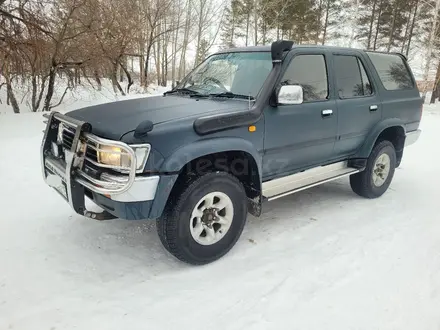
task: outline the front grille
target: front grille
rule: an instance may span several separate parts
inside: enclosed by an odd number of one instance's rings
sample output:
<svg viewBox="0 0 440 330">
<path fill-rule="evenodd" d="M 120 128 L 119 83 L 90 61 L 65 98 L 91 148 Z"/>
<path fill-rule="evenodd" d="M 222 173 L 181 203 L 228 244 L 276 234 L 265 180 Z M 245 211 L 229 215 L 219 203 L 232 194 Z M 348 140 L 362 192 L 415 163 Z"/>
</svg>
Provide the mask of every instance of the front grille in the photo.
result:
<svg viewBox="0 0 440 330">
<path fill-rule="evenodd" d="M 88 131 L 90 127 L 87 123 L 55 112 L 50 115 L 45 116 L 48 120 L 43 140 L 42 151 L 42 162 L 44 174 L 44 178 L 47 179 L 48 173 L 53 170 L 59 176 L 69 180 L 66 184 L 73 187 L 75 181 L 87 191 L 103 195 L 110 194 L 120 194 L 125 192 L 132 187 L 136 178 L 136 155 L 134 150 L 128 145 L 119 141 L 114 141 L 98 137 Z M 97 162 L 97 149 L 102 146 L 108 147 L 102 151 L 112 154 L 119 154 L 119 150 L 127 155 L 129 165 L 122 166 L 105 164 Z M 86 146 L 87 151 L 86 155 L 78 155 L 75 149 L 73 153 L 68 153 L 68 150 L 73 150 L 75 135 L 81 133 L 78 149 L 84 150 Z M 71 201 L 76 211 L 80 206 L 75 199 Z M 107 176 L 105 180 L 101 178 L 105 173 Z M 66 171 L 72 171 L 68 176 Z"/>
<path fill-rule="evenodd" d="M 72 143 L 73 143 L 74 135 L 75 133 L 69 129 L 68 128 L 64 128 L 62 134 L 62 139 L 63 147 L 66 149 L 71 149 Z"/>
<path fill-rule="evenodd" d="M 75 133 L 73 129 L 66 127 L 64 127 L 62 133 L 62 143 L 64 148 L 67 149 L 71 149 Z M 87 148 L 86 153 L 86 158 L 88 158 L 92 160 L 93 161 L 97 162 L 97 151 L 91 148 Z M 91 144 L 95 145 L 95 143 L 88 141 L 87 144 Z"/>
</svg>

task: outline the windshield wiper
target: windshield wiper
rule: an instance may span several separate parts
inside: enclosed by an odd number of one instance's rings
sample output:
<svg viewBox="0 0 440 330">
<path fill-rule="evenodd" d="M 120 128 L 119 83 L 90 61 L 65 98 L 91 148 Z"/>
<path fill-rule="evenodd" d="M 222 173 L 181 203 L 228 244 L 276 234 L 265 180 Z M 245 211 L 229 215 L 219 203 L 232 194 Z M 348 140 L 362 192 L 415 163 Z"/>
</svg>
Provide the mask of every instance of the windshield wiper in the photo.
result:
<svg viewBox="0 0 440 330">
<path fill-rule="evenodd" d="M 164 91 L 164 95 L 166 95 L 176 93 L 180 93 L 192 95 L 203 95 L 198 92 L 188 88 L 177 88 L 179 89 L 175 89 L 165 92 Z"/>
<path fill-rule="evenodd" d="M 253 96 L 249 95 L 236 94 L 231 92 L 223 92 L 221 93 L 215 93 L 209 94 L 210 96 L 215 97 L 235 98 L 244 99 L 254 100 L 255 99 Z"/>
</svg>

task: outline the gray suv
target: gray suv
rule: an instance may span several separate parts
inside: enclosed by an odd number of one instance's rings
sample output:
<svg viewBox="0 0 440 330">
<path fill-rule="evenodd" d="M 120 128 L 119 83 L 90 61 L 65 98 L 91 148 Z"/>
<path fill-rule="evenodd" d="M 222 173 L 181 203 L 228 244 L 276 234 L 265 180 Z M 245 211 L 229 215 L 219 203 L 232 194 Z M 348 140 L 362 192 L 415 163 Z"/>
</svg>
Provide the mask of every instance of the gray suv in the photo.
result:
<svg viewBox="0 0 440 330">
<path fill-rule="evenodd" d="M 278 41 L 269 46 L 240 48 L 221 51 L 210 56 L 171 90 L 159 96 L 116 102 L 84 108 L 64 114 L 53 112 L 47 116 L 47 124 L 41 148 L 42 171 L 46 183 L 57 191 L 72 207 L 76 213 L 96 220 L 121 219 L 156 219 L 158 233 L 165 248 L 180 260 L 193 264 L 206 264 L 223 256 L 232 248 L 241 235 L 248 213 L 260 216 L 263 203 L 339 178 L 348 177 L 354 193 L 367 198 L 376 198 L 385 193 L 403 156 L 404 148 L 418 139 L 422 110 L 422 100 L 405 57 L 399 54 L 373 52 L 343 48 L 295 45 L 292 41 Z M 85 209 L 85 196 L 104 210 L 98 213 Z"/>
</svg>

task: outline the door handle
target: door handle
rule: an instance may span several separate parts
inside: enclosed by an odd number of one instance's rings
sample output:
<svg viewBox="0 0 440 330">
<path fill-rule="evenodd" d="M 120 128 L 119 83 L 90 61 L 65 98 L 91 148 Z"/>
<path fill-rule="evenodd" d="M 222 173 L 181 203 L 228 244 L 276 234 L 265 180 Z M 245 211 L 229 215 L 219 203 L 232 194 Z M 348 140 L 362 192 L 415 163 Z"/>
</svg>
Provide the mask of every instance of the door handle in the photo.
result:
<svg viewBox="0 0 440 330">
<path fill-rule="evenodd" d="M 370 107 L 370 111 L 374 111 L 378 110 L 378 106 L 376 105 L 371 105 Z"/>
<path fill-rule="evenodd" d="M 333 110 L 329 109 L 325 109 L 327 110 L 322 110 L 322 116 L 324 117 L 331 116 L 333 114 Z"/>
</svg>

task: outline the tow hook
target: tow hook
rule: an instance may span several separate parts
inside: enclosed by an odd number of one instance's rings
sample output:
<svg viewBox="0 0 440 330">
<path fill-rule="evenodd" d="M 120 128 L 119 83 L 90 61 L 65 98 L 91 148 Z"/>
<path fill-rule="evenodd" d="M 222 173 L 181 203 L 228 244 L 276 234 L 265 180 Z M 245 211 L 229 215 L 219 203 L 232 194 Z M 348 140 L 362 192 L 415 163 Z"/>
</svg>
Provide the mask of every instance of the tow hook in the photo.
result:
<svg viewBox="0 0 440 330">
<path fill-rule="evenodd" d="M 103 211 L 99 213 L 90 211 L 86 211 L 84 212 L 84 216 L 94 220 L 102 221 L 116 219 L 117 217 L 104 210 L 105 211 Z"/>
</svg>

